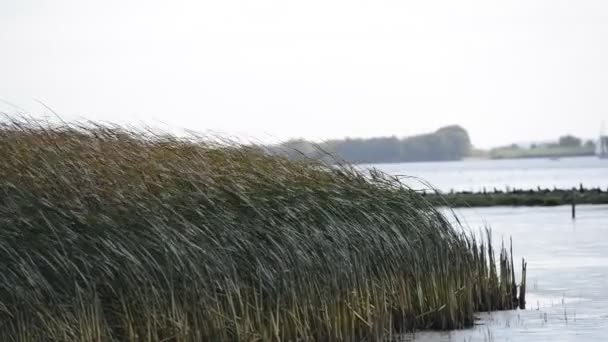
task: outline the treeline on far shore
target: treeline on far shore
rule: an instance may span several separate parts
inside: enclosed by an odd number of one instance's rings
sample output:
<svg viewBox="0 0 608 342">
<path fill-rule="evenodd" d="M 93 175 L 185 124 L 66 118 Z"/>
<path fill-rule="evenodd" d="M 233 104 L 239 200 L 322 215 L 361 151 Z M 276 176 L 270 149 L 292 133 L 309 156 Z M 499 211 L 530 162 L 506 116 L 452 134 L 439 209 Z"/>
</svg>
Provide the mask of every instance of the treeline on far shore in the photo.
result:
<svg viewBox="0 0 608 342">
<path fill-rule="evenodd" d="M 329 140 L 321 143 L 315 143 L 302 139 L 293 139 L 278 145 L 266 147 L 268 151 L 284 155 L 292 160 L 313 159 L 320 159 L 331 162 L 336 158 L 354 164 L 391 163 L 435 161 L 458 161 L 466 158 L 483 159 L 542 158 L 553 158 L 595 155 L 597 147 L 593 140 L 586 140 L 570 135 L 564 135 L 552 142 L 534 143 L 528 145 L 514 144 L 483 150 L 473 148 L 468 132 L 460 126 L 454 125 L 440 128 L 435 132 L 400 138 L 395 136 L 367 138 L 350 138 Z"/>
<path fill-rule="evenodd" d="M 471 150 L 471 143 L 468 133 L 464 128 L 455 125 L 443 127 L 432 133 L 423 134 L 401 138 L 395 136 L 387 137 L 361 138 L 350 138 L 330 140 L 318 144 L 302 139 L 290 140 L 280 145 L 268 148 L 283 153 L 289 158 L 295 160 L 307 158 L 332 160 L 334 156 L 346 161 L 359 164 L 368 163 L 386 163 L 424 161 L 443 161 L 460 160 L 467 156 Z"/>
</svg>

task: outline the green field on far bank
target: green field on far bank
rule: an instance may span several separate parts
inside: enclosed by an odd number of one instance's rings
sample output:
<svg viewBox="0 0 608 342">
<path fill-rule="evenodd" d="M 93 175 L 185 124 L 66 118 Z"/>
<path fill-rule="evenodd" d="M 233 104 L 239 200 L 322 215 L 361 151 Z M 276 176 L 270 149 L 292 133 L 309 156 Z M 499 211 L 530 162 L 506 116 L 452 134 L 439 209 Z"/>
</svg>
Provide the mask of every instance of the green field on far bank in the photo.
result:
<svg viewBox="0 0 608 342">
<path fill-rule="evenodd" d="M 510 147 L 498 148 L 490 150 L 487 155 L 490 159 L 506 159 L 529 158 L 559 158 L 564 157 L 587 156 L 591 156 L 595 155 L 595 146 L 562 147 L 557 146 L 555 147 L 542 147 L 530 148 Z"/>
</svg>

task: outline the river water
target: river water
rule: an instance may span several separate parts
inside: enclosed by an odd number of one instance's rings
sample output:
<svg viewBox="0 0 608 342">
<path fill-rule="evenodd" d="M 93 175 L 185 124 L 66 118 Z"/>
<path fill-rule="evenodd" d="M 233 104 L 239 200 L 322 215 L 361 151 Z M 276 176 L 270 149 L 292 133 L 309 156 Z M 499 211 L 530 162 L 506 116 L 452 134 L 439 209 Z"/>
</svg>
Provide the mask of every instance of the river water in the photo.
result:
<svg viewBox="0 0 608 342">
<path fill-rule="evenodd" d="M 519 310 L 480 314 L 479 325 L 472 329 L 448 332 L 427 332 L 405 336 L 403 340 L 421 342 L 470 341 L 607 341 L 608 335 L 608 205 L 587 205 L 578 207 L 576 220 L 571 220 L 569 206 L 547 207 L 502 207 L 457 209 L 459 217 L 464 218 L 471 230 L 491 225 L 495 247 L 500 245 L 501 239 L 513 238 L 513 252 L 516 257 L 524 256 L 528 262 L 527 293 L 527 310 Z M 516 261 L 516 270 L 520 268 Z"/>
<path fill-rule="evenodd" d="M 390 174 L 412 176 L 416 178 L 403 178 L 404 182 L 416 188 L 421 188 L 425 187 L 417 178 L 426 180 L 438 189 L 446 192 L 452 190 L 479 191 L 485 187 L 489 192 L 494 188 L 504 190 L 507 186 L 512 188 L 535 189 L 539 186 L 543 188 L 567 188 L 578 187 L 581 183 L 587 187 L 600 187 L 605 190 L 608 186 L 608 159 L 600 159 L 596 157 L 577 157 L 575 158 L 562 158 L 557 160 L 545 159 L 478 160 L 449 162 L 433 162 L 382 164 L 376 164 L 372 166 Z M 370 165 L 361 165 L 361 167 L 370 167 Z"/>
<path fill-rule="evenodd" d="M 448 332 L 425 332 L 403 336 L 404 341 L 428 342 L 463 341 L 553 341 L 608 341 L 608 205 L 582 205 L 577 207 L 577 218 L 573 221 L 569 206 L 547 207 L 502 207 L 457 209 L 457 214 L 474 232 L 488 226 L 492 228 L 494 245 L 499 247 L 503 237 L 506 242 L 513 237 L 513 251 L 516 258 L 525 257 L 528 263 L 527 310 L 519 310 L 479 314 L 478 324 L 475 328 Z M 424 178 L 442 190 L 475 190 L 494 187 L 503 189 L 507 186 L 520 188 L 551 187 L 572 187 L 582 183 L 587 186 L 600 186 L 605 189 L 608 185 L 608 161 L 595 158 L 568 158 L 557 160 L 517 160 L 395 164 L 376 165 L 378 168 L 393 174 L 413 175 Z M 411 184 L 421 187 L 419 182 L 408 179 Z M 522 267 L 516 261 L 516 271 Z"/>
</svg>

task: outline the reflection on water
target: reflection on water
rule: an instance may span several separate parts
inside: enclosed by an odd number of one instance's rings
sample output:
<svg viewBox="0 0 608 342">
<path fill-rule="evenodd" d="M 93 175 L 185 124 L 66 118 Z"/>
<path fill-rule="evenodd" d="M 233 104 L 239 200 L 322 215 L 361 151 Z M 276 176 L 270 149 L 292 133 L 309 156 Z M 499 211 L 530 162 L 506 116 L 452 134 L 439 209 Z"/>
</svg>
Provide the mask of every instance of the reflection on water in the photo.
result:
<svg viewBox="0 0 608 342">
<path fill-rule="evenodd" d="M 514 241 L 513 252 L 516 257 L 524 256 L 528 262 L 528 283 L 527 310 L 521 310 L 479 314 L 479 325 L 472 329 L 448 332 L 427 332 L 403 336 L 404 341 L 428 342 L 462 341 L 606 341 L 608 334 L 608 205 L 596 206 L 579 206 L 577 220 L 570 220 L 570 208 L 566 206 L 543 208 L 507 207 L 459 209 L 458 214 L 474 229 L 491 225 L 495 242 L 500 243 L 503 236 L 506 242 L 511 235 Z"/>
<path fill-rule="evenodd" d="M 600 187 L 605 190 L 608 186 L 608 159 L 600 159 L 596 157 L 579 157 L 575 158 L 563 158 L 558 160 L 542 159 L 486 160 L 475 161 L 445 162 L 404 163 L 396 164 L 377 164 L 372 166 L 390 174 L 413 176 L 421 178 L 429 182 L 442 191 L 458 190 L 475 191 L 481 190 L 485 187 L 489 191 L 495 188 L 504 190 L 506 186 L 527 189 L 535 189 L 539 186 L 546 188 L 567 188 L 578 187 L 581 182 L 588 187 Z M 414 179 L 404 179 L 404 182 L 409 184 L 416 188 L 422 188 L 420 182 Z M 370 165 L 361 165 L 363 169 Z"/>
</svg>

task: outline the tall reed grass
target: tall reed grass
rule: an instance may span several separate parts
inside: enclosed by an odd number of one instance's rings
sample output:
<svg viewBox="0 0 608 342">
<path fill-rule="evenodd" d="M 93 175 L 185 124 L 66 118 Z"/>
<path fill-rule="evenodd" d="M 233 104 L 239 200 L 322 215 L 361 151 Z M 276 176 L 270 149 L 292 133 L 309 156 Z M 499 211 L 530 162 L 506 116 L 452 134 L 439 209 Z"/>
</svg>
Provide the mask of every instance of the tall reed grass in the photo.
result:
<svg viewBox="0 0 608 342">
<path fill-rule="evenodd" d="M 375 170 L 368 176 L 347 165 L 329 165 L 312 160 L 296 162 L 265 153 L 262 149 L 194 137 L 184 138 L 92 123 L 52 125 L 29 119 L 8 119 L 0 128 L 0 341 L 223 341 L 386 340 L 401 332 L 417 329 L 454 329 L 473 325 L 476 311 L 508 309 L 517 305 L 512 259 L 503 247 L 497 261 L 489 238 L 477 241 L 460 226 L 455 226 L 422 197 L 395 179 Z"/>
</svg>

